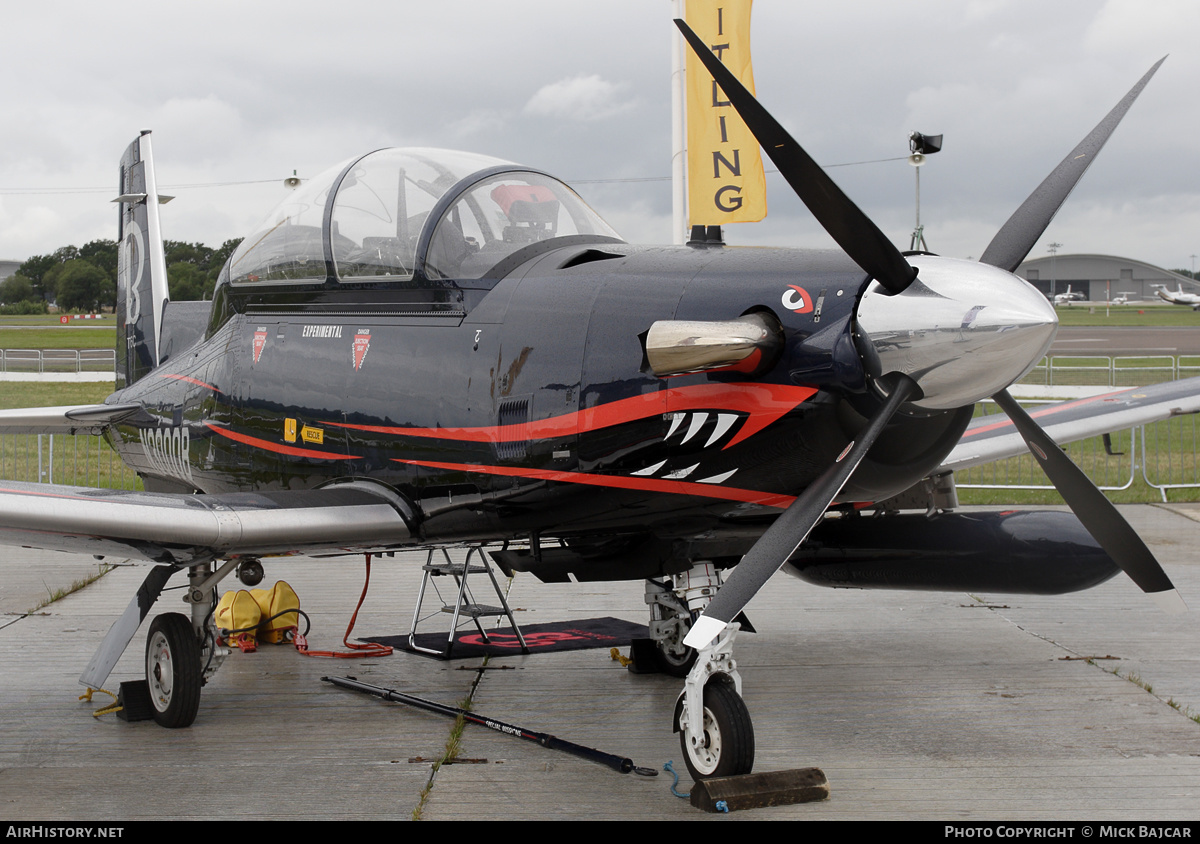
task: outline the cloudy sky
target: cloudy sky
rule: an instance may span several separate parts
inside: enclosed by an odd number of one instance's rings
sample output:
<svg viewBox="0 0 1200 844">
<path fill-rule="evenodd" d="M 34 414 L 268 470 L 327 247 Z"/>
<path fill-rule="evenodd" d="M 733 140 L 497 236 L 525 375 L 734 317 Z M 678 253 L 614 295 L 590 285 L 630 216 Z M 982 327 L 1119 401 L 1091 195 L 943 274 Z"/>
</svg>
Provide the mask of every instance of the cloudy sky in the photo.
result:
<svg viewBox="0 0 1200 844">
<path fill-rule="evenodd" d="M 284 196 L 284 176 L 312 176 L 339 160 L 382 146 L 438 146 L 476 151 L 529 164 L 566 178 L 628 241 L 670 242 L 670 0 L 489 0 L 290 2 L 45 2 L 6 11 L 0 106 L 0 258 L 17 259 L 115 234 L 115 169 L 123 149 L 141 128 L 153 128 L 160 189 L 179 197 L 162 211 L 165 237 L 214 245 L 244 234 Z M 1200 4 L 1192 0 L 928 0 L 917 5 L 882 0 L 756 0 L 752 36 L 758 97 L 822 165 L 903 157 L 910 129 L 946 136 L 945 147 L 922 171 L 922 212 L 929 248 L 942 254 L 976 258 L 1013 209 L 1158 58 L 1171 55 L 1034 251 L 1057 239 L 1064 253 L 1097 252 L 1135 257 L 1166 267 L 1191 267 L 1200 248 Z M 832 168 L 834 179 L 903 248 L 913 227 L 914 172 L 903 160 Z M 726 239 L 735 244 L 825 246 L 830 242 L 778 176 L 768 177 L 770 215 L 764 223 L 730 226 Z"/>
</svg>

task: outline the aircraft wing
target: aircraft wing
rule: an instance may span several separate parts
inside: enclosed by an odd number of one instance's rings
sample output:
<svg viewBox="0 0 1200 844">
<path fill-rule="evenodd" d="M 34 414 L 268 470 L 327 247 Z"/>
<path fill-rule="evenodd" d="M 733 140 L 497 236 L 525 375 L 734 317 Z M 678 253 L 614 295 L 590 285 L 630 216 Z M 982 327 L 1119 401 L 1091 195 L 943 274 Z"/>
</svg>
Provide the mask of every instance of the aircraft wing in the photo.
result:
<svg viewBox="0 0 1200 844">
<path fill-rule="evenodd" d="M 397 547 L 411 538 L 403 503 L 350 484 L 313 490 L 193 495 L 95 489 L 61 485 L 0 481 L 0 544 L 109 556 L 130 557 L 179 566 L 220 557 L 356 553 Z"/>
<path fill-rule="evenodd" d="M 1123 389 L 1088 398 L 1043 406 L 1030 414 L 1056 443 L 1063 444 L 1141 425 L 1175 416 L 1200 412 L 1200 376 L 1146 387 Z M 1000 414 L 974 419 L 938 471 L 957 470 L 1027 453 L 1028 447 L 1007 416 Z"/>
<path fill-rule="evenodd" d="M 104 428 L 144 412 L 140 404 L 98 404 L 0 410 L 0 434 L 99 434 Z"/>
</svg>

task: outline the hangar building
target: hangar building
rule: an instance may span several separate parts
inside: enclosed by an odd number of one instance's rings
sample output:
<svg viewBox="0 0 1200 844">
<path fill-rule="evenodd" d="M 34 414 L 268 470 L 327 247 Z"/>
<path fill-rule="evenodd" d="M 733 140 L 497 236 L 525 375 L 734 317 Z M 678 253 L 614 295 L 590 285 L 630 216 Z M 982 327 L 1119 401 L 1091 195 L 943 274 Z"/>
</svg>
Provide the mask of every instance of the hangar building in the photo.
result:
<svg viewBox="0 0 1200 844">
<path fill-rule="evenodd" d="M 1069 285 L 1072 292 L 1080 292 L 1088 301 L 1103 302 L 1122 293 L 1128 293 L 1130 301 L 1157 299 L 1151 285 L 1164 285 L 1173 291 L 1181 286 L 1185 293 L 1200 293 L 1200 283 L 1186 276 L 1135 259 L 1099 254 L 1061 254 L 1026 260 L 1018 268 L 1015 274 L 1027 280 L 1046 295 L 1066 293 Z"/>
</svg>

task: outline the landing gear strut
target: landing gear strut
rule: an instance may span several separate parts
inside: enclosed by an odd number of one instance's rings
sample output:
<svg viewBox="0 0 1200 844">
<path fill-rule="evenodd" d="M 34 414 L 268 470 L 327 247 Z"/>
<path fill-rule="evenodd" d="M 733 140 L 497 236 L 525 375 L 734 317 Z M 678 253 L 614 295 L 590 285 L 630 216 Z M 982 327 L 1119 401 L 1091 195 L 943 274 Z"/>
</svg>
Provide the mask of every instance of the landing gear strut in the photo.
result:
<svg viewBox="0 0 1200 844">
<path fill-rule="evenodd" d="M 677 677 L 686 677 L 696 661 L 696 650 L 682 643 L 691 628 L 693 614 L 701 611 L 715 595 L 721 584 L 720 572 L 709 561 L 699 561 L 689 571 L 671 576 L 670 585 L 647 579 L 645 586 L 645 600 L 651 609 L 650 636 L 656 646 L 656 661 L 660 672 Z"/>
</svg>

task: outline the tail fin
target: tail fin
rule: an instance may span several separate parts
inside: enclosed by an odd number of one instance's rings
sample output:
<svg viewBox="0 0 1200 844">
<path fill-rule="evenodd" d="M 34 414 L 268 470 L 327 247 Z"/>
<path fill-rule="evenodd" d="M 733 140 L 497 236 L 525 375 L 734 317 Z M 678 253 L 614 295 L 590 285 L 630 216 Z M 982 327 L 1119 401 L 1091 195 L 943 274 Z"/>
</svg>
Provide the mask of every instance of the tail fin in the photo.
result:
<svg viewBox="0 0 1200 844">
<path fill-rule="evenodd" d="M 137 381 L 159 364 L 159 358 L 163 309 L 169 299 L 163 242 L 159 222 L 158 205 L 171 198 L 158 196 L 153 165 L 149 130 L 143 130 L 125 151 L 120 163 L 120 195 L 113 201 L 120 203 L 117 301 L 116 388 L 120 389 Z"/>
</svg>

